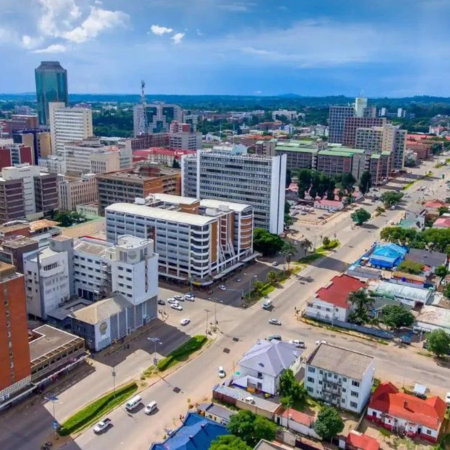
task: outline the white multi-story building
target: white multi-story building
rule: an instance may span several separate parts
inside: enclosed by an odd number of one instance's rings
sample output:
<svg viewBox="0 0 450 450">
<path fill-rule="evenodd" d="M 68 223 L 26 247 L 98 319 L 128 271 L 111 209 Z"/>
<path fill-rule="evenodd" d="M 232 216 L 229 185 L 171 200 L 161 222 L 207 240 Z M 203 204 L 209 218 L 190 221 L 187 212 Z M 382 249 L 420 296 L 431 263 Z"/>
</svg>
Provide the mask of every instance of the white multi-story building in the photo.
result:
<svg viewBox="0 0 450 450">
<path fill-rule="evenodd" d="M 251 206 L 211 200 L 199 201 L 195 199 L 162 194 L 153 194 L 149 199 L 150 206 L 146 206 L 144 200 L 138 204 L 116 203 L 105 209 L 107 238 L 109 242 L 118 242 L 119 237 L 124 234 L 129 234 L 142 239 L 153 239 L 156 244 L 156 251 L 159 256 L 159 274 L 167 278 L 186 282 L 191 280 L 200 285 L 208 285 L 254 257 L 252 236 L 253 232 L 253 212 Z"/>
<path fill-rule="evenodd" d="M 183 109 L 178 105 L 159 103 L 151 104 L 146 105 L 146 112 L 148 129 L 147 130 L 148 133 L 155 133 L 168 132 L 171 122 L 174 121 L 183 122 Z M 133 112 L 134 135 L 137 136 L 140 134 L 140 125 L 142 122 L 142 118 L 143 112 L 142 105 L 134 105 Z"/>
<path fill-rule="evenodd" d="M 46 158 L 38 158 L 38 165 L 49 172 L 49 173 L 64 174 L 66 173 L 66 163 L 63 157 L 54 155 L 50 155 Z"/>
<path fill-rule="evenodd" d="M 47 313 L 59 307 L 62 302 L 69 300 L 71 293 L 71 288 L 69 278 L 69 261 L 67 252 L 56 252 L 48 248 L 24 255 L 24 271 L 26 290 L 27 309 L 28 313 L 38 318 L 46 319 Z"/>
<path fill-rule="evenodd" d="M 359 413 L 363 410 L 370 397 L 375 371 L 375 363 L 374 358 L 368 355 L 325 343 L 321 343 L 308 358 L 305 365 L 305 386 L 309 395 L 337 407 Z"/>
<path fill-rule="evenodd" d="M 272 112 L 272 118 L 274 121 L 279 119 L 283 116 L 287 118 L 290 121 L 296 120 L 298 118 L 298 114 L 297 111 L 289 110 L 277 110 Z"/>
<path fill-rule="evenodd" d="M 202 133 L 183 132 L 169 133 L 169 147 L 173 149 L 182 150 L 197 150 L 202 148 Z"/>
<path fill-rule="evenodd" d="M 51 136 L 52 153 L 61 156 L 65 157 L 65 143 L 83 140 L 93 136 L 92 109 L 66 107 L 63 102 L 49 103 L 50 130 Z"/>
<path fill-rule="evenodd" d="M 73 178 L 60 175 L 58 180 L 59 200 L 60 210 L 76 210 L 77 206 L 96 202 L 98 198 L 97 186 L 97 182 L 95 174 L 86 174 L 81 176 L 81 178 Z"/>
<path fill-rule="evenodd" d="M 286 155 L 275 156 L 271 157 L 256 155 L 236 154 L 220 151 L 200 151 L 193 155 L 187 155 L 182 158 L 182 195 L 202 199 L 213 199 L 245 204 L 253 206 L 255 227 L 263 228 L 278 235 L 284 231 L 284 220 L 286 165 L 287 160 Z"/>
</svg>

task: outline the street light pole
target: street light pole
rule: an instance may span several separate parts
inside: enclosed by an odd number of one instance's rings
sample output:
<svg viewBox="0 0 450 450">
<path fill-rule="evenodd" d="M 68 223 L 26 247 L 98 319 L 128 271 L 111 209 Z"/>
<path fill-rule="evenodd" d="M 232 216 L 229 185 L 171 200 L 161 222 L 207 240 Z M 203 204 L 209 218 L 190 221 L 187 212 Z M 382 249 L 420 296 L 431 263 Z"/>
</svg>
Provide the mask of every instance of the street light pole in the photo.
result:
<svg viewBox="0 0 450 450">
<path fill-rule="evenodd" d="M 156 344 L 159 343 L 159 345 L 162 345 L 162 341 L 159 338 L 155 337 L 148 337 L 147 339 L 152 342 L 153 342 L 154 346 L 153 357 L 153 361 L 156 368 L 157 366 L 157 360 L 155 363 L 156 357 L 155 358 L 156 353 Z"/>
<path fill-rule="evenodd" d="M 56 419 L 55 402 L 56 402 L 60 399 L 58 397 L 54 396 L 45 396 L 44 398 L 48 401 L 52 402 L 53 416 L 53 427 L 55 431 L 55 435 L 57 435 L 58 424 Z"/>
<path fill-rule="evenodd" d="M 208 315 L 210 311 L 207 309 L 205 309 L 206 315 L 206 326 L 205 333 L 208 334 L 208 317 L 209 317 Z"/>
<path fill-rule="evenodd" d="M 115 366 L 113 366 L 112 369 L 113 385 L 113 398 L 115 398 L 116 394 L 115 377 L 116 377 Z"/>
</svg>

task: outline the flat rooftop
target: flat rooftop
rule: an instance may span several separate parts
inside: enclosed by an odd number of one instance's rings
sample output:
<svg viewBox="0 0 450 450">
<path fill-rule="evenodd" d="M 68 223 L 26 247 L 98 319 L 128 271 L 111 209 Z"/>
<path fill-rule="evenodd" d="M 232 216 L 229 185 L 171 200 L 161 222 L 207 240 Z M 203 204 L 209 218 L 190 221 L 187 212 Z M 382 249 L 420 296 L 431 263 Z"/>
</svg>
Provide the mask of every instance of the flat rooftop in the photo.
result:
<svg viewBox="0 0 450 450">
<path fill-rule="evenodd" d="M 57 226 L 58 222 L 46 219 L 40 219 L 42 220 L 37 220 L 32 222 L 31 221 L 29 225 L 30 227 L 30 231 L 33 232 L 39 231 L 46 228 L 52 228 Z"/>
<path fill-rule="evenodd" d="M 152 197 L 156 200 L 169 203 L 176 204 L 191 205 L 196 203 L 200 201 L 195 198 L 179 196 L 175 195 L 160 193 L 156 193 L 154 194 L 150 194 L 149 198 L 150 197 Z"/>
<path fill-rule="evenodd" d="M 372 362 L 373 362 L 374 358 L 368 355 L 328 344 L 323 343 L 307 358 L 307 364 L 321 369 L 345 376 L 352 379 L 361 380 Z"/>
<path fill-rule="evenodd" d="M 57 308 L 53 310 L 47 314 L 48 316 L 56 319 L 62 321 L 72 313 L 88 306 L 89 306 L 93 303 L 82 298 L 79 298 L 64 304 L 64 306 Z"/>
<path fill-rule="evenodd" d="M 208 208 L 220 209 L 220 206 L 226 206 L 230 209 L 237 212 L 241 212 L 248 208 L 252 207 L 249 205 L 238 203 L 230 202 L 221 200 L 207 199 L 203 199 L 205 200 L 200 200 L 200 206 Z"/>
<path fill-rule="evenodd" d="M 48 325 L 44 325 L 33 330 L 33 333 L 37 333 L 38 337 L 29 342 L 31 362 L 32 362 L 58 349 L 58 348 L 73 342 L 77 340 L 81 340 L 81 338 L 67 332 L 55 328 Z"/>
<path fill-rule="evenodd" d="M 95 256 L 103 256 L 107 250 L 114 246 L 107 242 L 102 243 L 99 241 L 93 241 L 95 240 L 90 241 L 81 239 L 77 239 L 74 244 L 74 250 Z"/>
<path fill-rule="evenodd" d="M 115 212 L 133 215 L 167 221 L 198 226 L 204 226 L 216 220 L 215 217 L 197 215 L 183 212 L 166 210 L 161 208 L 145 206 L 146 205 L 139 205 L 124 203 L 117 203 L 106 207 L 106 213 L 111 212 Z"/>
<path fill-rule="evenodd" d="M 420 313 L 416 319 L 417 322 L 428 324 L 442 328 L 446 329 L 447 332 L 450 328 L 450 310 L 440 307 L 427 305 L 422 308 Z"/>
<path fill-rule="evenodd" d="M 166 176 L 180 174 L 180 170 L 170 169 L 161 169 L 160 171 L 150 175 L 131 172 L 127 171 L 123 171 L 107 173 L 97 175 L 97 179 L 108 180 L 118 180 L 127 181 L 127 180 L 136 182 L 145 181 L 151 180 Z"/>
<path fill-rule="evenodd" d="M 12 239 L 8 239 L 2 242 L 3 247 L 18 249 L 19 248 L 32 245 L 36 245 L 38 241 L 25 237 L 18 237 L 20 238 Z"/>
</svg>

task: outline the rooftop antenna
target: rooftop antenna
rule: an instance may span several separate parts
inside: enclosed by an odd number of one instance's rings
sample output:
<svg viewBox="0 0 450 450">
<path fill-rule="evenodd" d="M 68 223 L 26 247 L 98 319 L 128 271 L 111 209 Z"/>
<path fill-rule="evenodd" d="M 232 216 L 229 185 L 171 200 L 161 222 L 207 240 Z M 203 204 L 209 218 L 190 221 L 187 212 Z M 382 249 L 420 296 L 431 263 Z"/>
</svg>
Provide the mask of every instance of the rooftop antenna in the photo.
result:
<svg viewBox="0 0 450 450">
<path fill-rule="evenodd" d="M 143 79 L 141 82 L 141 104 L 142 112 L 140 116 L 139 125 L 139 135 L 141 135 L 146 134 L 148 130 L 148 126 L 146 108 L 145 87 L 145 82 Z"/>
</svg>

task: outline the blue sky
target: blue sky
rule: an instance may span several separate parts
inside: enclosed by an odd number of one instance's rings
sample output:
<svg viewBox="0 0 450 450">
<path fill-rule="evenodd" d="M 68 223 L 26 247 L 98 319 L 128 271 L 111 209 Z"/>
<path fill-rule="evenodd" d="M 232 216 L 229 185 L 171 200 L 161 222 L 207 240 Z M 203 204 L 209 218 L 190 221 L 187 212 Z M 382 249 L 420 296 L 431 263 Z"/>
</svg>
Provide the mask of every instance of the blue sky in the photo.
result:
<svg viewBox="0 0 450 450">
<path fill-rule="evenodd" d="M 369 96 L 450 95 L 450 0 L 17 0 L 0 0 L 0 93 L 34 92 L 34 70 L 41 60 L 58 60 L 69 72 L 69 91 L 73 93 L 138 93 L 141 79 L 146 79 L 148 94 L 213 94 L 272 95 L 290 93 L 313 96 L 334 94 L 357 95 L 362 90 Z"/>
</svg>

